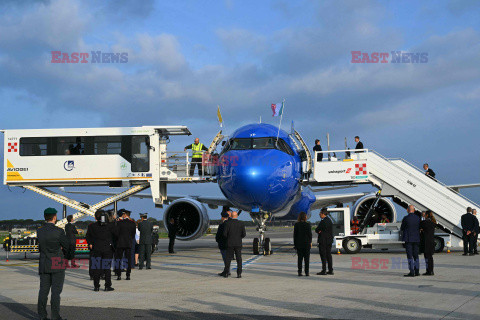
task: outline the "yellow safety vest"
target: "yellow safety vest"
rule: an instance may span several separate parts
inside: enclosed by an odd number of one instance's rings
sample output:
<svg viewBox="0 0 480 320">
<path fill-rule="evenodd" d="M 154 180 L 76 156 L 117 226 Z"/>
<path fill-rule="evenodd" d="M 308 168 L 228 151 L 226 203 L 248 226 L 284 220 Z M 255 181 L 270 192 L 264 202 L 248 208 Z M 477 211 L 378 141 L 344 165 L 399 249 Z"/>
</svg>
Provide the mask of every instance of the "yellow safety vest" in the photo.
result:
<svg viewBox="0 0 480 320">
<path fill-rule="evenodd" d="M 201 143 L 197 144 L 199 145 L 192 144 L 192 149 L 193 153 L 192 158 L 202 158 L 202 152 L 203 144 Z"/>
</svg>

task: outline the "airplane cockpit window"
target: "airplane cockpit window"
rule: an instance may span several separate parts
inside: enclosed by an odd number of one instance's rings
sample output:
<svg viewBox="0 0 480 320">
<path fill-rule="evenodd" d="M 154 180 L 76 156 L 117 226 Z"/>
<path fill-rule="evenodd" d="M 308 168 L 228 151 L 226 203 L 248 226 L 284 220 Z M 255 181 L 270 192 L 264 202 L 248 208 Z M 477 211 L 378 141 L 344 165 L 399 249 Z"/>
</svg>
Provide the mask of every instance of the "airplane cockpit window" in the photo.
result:
<svg viewBox="0 0 480 320">
<path fill-rule="evenodd" d="M 230 144 L 231 145 L 229 149 L 234 150 L 244 150 L 251 149 L 251 139 L 249 138 L 241 138 L 237 139 L 233 139 Z"/>
<path fill-rule="evenodd" d="M 293 151 L 290 147 L 283 139 L 279 139 L 277 144 L 277 148 L 282 151 L 290 155 L 294 155 Z"/>
<path fill-rule="evenodd" d="M 274 149 L 275 147 L 274 138 L 270 137 L 266 137 L 268 138 L 254 138 L 252 142 L 252 149 Z"/>
</svg>

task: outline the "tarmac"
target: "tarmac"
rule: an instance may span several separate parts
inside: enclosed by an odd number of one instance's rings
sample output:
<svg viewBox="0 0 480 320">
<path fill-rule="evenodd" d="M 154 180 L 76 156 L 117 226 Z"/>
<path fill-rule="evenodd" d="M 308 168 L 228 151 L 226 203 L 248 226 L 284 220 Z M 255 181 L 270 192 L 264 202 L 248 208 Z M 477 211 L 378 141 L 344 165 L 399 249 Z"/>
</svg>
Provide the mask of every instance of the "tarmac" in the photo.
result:
<svg viewBox="0 0 480 320">
<path fill-rule="evenodd" d="M 354 255 L 333 253 L 335 275 L 319 276 L 315 274 L 322 269 L 317 247 L 312 248 L 310 277 L 297 277 L 296 257 L 292 243 L 292 228 L 270 233 L 274 251 L 272 256 L 253 256 L 251 247 L 253 232 L 249 232 L 244 242 L 243 258 L 244 270 L 241 280 L 234 277 L 226 279 L 217 275 L 224 267 L 213 236 L 205 236 L 192 242 L 176 242 L 176 254 L 167 254 L 168 239 L 160 239 L 159 250 L 152 256 L 152 270 L 132 270 L 131 281 L 113 279 L 114 292 L 93 292 L 93 283 L 89 279 L 86 261 L 80 260 L 81 269 L 67 269 L 61 304 L 61 315 L 68 319 L 281 319 L 480 319 L 480 256 L 463 256 L 460 250 L 435 255 L 435 277 L 422 276 L 413 278 L 402 277 L 408 271 L 405 264 L 406 256 L 403 250 L 384 251 L 364 249 L 361 253 Z M 28 259 L 23 259 L 23 254 L 12 254 L 6 263 L 6 252 L 0 251 L 0 319 L 35 319 L 39 281 L 37 272 L 38 266 L 38 254 L 28 254 Z M 423 265 L 420 273 L 425 272 Z M 78 258 L 88 258 L 84 255 Z"/>
</svg>

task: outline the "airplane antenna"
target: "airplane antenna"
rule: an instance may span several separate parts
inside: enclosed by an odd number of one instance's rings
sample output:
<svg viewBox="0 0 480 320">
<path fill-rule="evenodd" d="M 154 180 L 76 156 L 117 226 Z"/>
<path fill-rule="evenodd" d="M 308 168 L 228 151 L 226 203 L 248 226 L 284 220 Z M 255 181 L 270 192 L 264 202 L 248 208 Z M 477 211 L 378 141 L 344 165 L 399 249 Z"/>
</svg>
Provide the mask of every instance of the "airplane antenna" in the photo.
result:
<svg viewBox="0 0 480 320">
<path fill-rule="evenodd" d="M 262 119 L 260 115 L 259 123 L 261 124 L 262 123 Z"/>
</svg>

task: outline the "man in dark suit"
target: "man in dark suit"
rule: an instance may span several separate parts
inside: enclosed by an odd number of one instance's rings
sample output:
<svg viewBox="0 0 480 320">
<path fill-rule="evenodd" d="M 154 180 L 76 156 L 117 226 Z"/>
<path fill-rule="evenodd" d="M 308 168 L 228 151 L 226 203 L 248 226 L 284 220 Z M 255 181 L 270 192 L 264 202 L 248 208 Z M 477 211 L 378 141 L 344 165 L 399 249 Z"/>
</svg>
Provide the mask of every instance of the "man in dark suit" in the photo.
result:
<svg viewBox="0 0 480 320">
<path fill-rule="evenodd" d="M 355 149 L 357 150 L 364 149 L 363 143 L 360 140 L 359 136 L 355 136 L 355 142 L 357 143 Z M 356 153 L 360 153 L 364 151 L 356 151 Z"/>
<path fill-rule="evenodd" d="M 319 251 L 322 263 L 322 271 L 317 273 L 317 275 L 327 275 L 325 274 L 333 275 L 333 264 L 331 251 L 333 240 L 333 227 L 332 222 L 328 216 L 328 211 L 326 208 L 322 208 L 320 212 L 320 216 L 321 220 L 317 227 L 315 231 L 318 235 L 318 239 Z M 328 263 L 328 272 L 326 271 L 327 267 Z"/>
<path fill-rule="evenodd" d="M 478 237 L 480 230 L 479 221 L 477 215 L 477 211 L 478 210 L 474 209 L 471 211 L 475 218 L 474 238 L 473 245 L 473 251 L 475 255 L 478 255 L 478 251 L 477 247 L 478 241 Z"/>
<path fill-rule="evenodd" d="M 46 224 L 37 230 L 37 234 L 40 254 L 39 263 L 40 286 L 37 305 L 38 313 L 41 319 L 47 319 L 47 312 L 46 308 L 48 299 L 48 295 L 51 289 L 51 307 L 52 319 L 62 319 L 60 315 L 60 295 L 63 289 L 65 274 L 66 263 L 64 258 L 64 254 L 62 250 L 67 251 L 70 245 L 69 241 L 65 234 L 64 230 L 55 226 L 57 219 L 56 215 L 57 211 L 53 208 L 47 208 L 44 212 L 44 216 Z"/>
<path fill-rule="evenodd" d="M 298 276 L 302 276 L 302 262 L 304 262 L 305 268 L 305 276 L 309 276 L 309 268 L 310 254 L 310 250 L 312 246 L 312 230 L 310 225 L 307 221 L 307 215 L 304 211 L 299 214 L 298 220 L 294 226 L 294 246 L 297 252 L 298 260 L 297 259 L 298 272 Z"/>
<path fill-rule="evenodd" d="M 147 220 L 147 213 L 142 213 L 144 214 L 140 214 L 141 220 L 138 225 L 138 229 L 140 233 L 139 244 L 139 270 L 143 269 L 146 260 L 146 269 L 151 269 L 151 253 L 153 238 L 153 223 Z"/>
<path fill-rule="evenodd" d="M 135 223 L 130 218 L 130 211 L 122 209 L 118 212 L 121 214 L 121 218 L 117 221 L 115 227 L 116 243 L 115 258 L 116 256 L 115 265 L 115 271 L 117 276 L 117 280 L 121 280 L 122 269 L 126 269 L 126 280 L 130 280 L 131 268 L 131 249 L 133 240 L 135 236 L 136 231 L 136 227 Z"/>
<path fill-rule="evenodd" d="M 74 216 L 70 215 L 66 217 L 68 222 L 65 227 L 65 231 L 66 235 L 69 240 L 70 244 L 69 248 L 67 252 L 67 256 L 66 258 L 72 262 L 70 264 L 72 268 L 79 268 L 79 266 L 75 264 L 75 260 L 76 240 L 76 236 L 78 232 L 74 224 L 72 224 L 73 217 Z"/>
<path fill-rule="evenodd" d="M 227 243 L 227 254 L 224 273 L 223 271 L 222 276 L 228 277 L 230 273 L 230 267 L 234 254 L 236 258 L 237 264 L 237 278 L 241 278 L 242 270 L 242 257 L 241 253 L 242 247 L 242 239 L 246 236 L 246 232 L 244 224 L 238 220 L 238 214 L 235 210 L 231 214 L 231 219 L 226 222 L 225 223 L 223 234 L 226 239 Z"/>
<path fill-rule="evenodd" d="M 475 232 L 476 222 L 475 224 L 476 217 L 472 213 L 472 208 L 468 206 L 466 214 L 462 215 L 461 220 L 461 224 L 463 232 L 464 256 L 470 255 L 474 255 L 473 251 L 473 247 L 475 239 Z"/>
<path fill-rule="evenodd" d="M 426 272 L 422 275 L 430 276 L 434 276 L 434 263 L 433 256 L 435 249 L 434 233 L 436 226 L 435 220 L 432 213 L 429 209 L 425 215 L 425 220 L 420 221 L 420 227 L 423 237 L 424 256 L 426 263 Z"/>
<path fill-rule="evenodd" d="M 419 255 L 420 233 L 420 222 L 421 220 L 419 216 L 415 214 L 415 208 L 412 204 L 407 208 L 408 215 L 403 218 L 401 226 L 402 235 L 402 239 L 405 243 L 406 253 L 407 255 L 409 268 L 410 272 L 404 276 L 409 277 L 419 276 Z"/>
<path fill-rule="evenodd" d="M 95 214 L 96 222 L 89 225 L 87 230 L 86 239 L 92 252 L 91 259 L 91 265 L 93 273 L 94 283 L 94 291 L 99 291 L 100 287 L 100 279 L 103 274 L 105 280 L 105 291 L 113 291 L 111 279 L 111 265 L 114 254 L 113 240 L 114 232 L 114 225 L 112 222 L 108 222 L 108 214 L 103 210 L 97 210 Z"/>
<path fill-rule="evenodd" d="M 426 175 L 431 178 L 435 180 L 435 172 L 431 169 L 427 163 L 426 162 L 423 166 L 423 168 L 425 171 L 425 175 Z"/>
<path fill-rule="evenodd" d="M 323 151 L 322 150 L 321 146 L 320 141 L 321 140 L 317 139 L 315 141 L 315 146 L 313 148 L 314 153 L 318 151 L 319 152 Z M 317 156 L 316 160 L 317 162 L 321 162 L 323 159 L 323 153 L 318 153 Z"/>
<path fill-rule="evenodd" d="M 168 225 L 168 231 L 169 243 L 168 252 L 171 254 L 175 253 L 174 251 L 174 247 L 177 230 L 177 225 L 174 218 L 170 218 Z"/>
<path fill-rule="evenodd" d="M 221 217 L 221 221 L 222 221 L 219 225 L 216 235 L 216 241 L 222 257 L 224 264 L 224 268 L 225 270 L 226 260 L 227 244 L 227 240 L 225 236 L 224 235 L 225 224 L 229 217 L 229 215 L 227 211 L 223 212 L 222 210 Z M 224 272 L 222 272 L 218 274 L 222 277 L 223 273 Z"/>
</svg>

